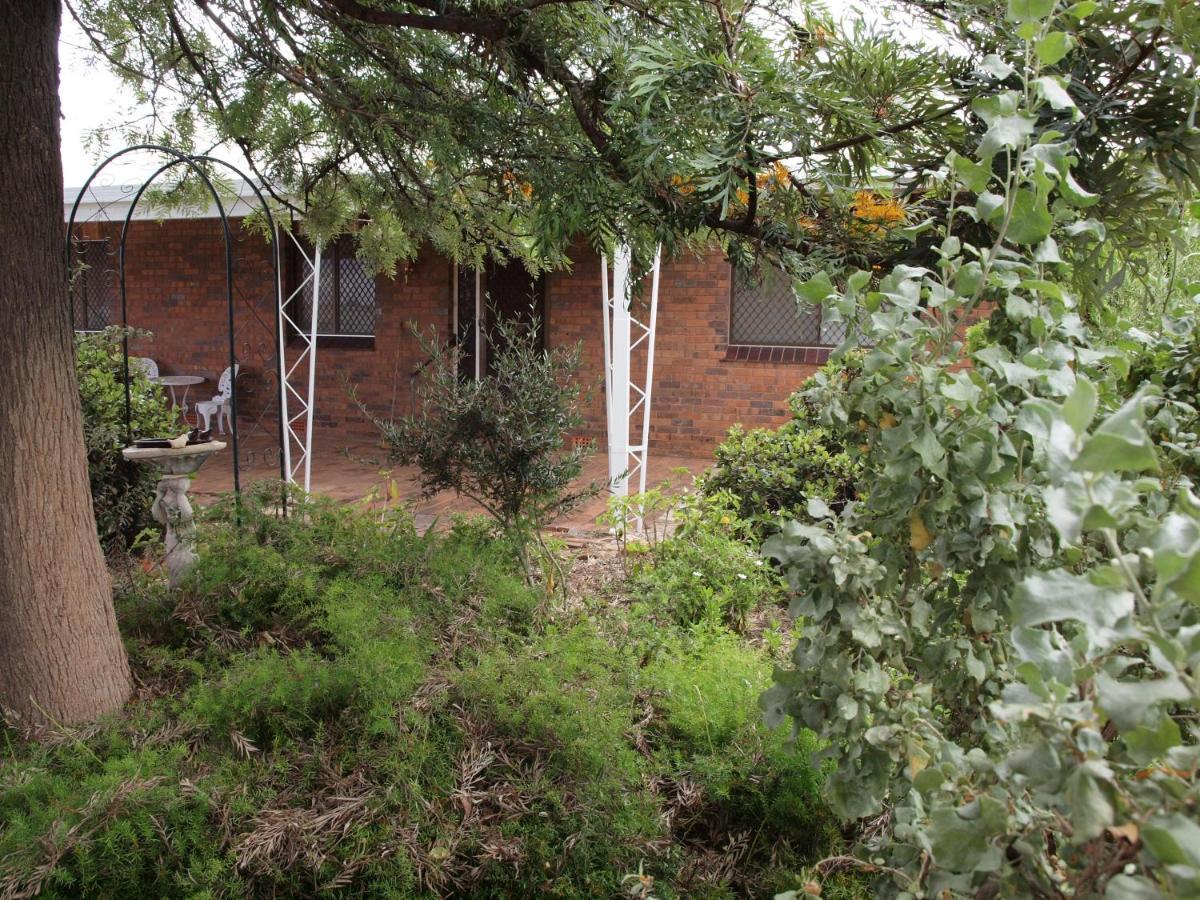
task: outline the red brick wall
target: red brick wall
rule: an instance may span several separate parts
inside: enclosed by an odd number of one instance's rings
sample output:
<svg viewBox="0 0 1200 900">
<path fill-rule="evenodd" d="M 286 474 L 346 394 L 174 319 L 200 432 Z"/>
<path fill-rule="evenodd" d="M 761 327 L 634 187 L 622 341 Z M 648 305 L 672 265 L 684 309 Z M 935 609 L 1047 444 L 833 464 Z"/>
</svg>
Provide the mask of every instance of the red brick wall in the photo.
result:
<svg viewBox="0 0 1200 900">
<path fill-rule="evenodd" d="M 664 265 L 661 280 L 651 434 L 652 448 L 684 454 L 708 452 L 734 422 L 750 427 L 779 424 L 787 417 L 787 396 L 817 367 L 812 363 L 732 359 L 726 350 L 731 269 L 718 251 L 703 258 L 688 256 Z M 214 219 L 133 222 L 127 250 L 128 323 L 154 332 L 154 338 L 132 352 L 156 358 L 163 374 L 200 374 L 209 378 L 190 398 L 211 396 L 228 358 L 223 239 L 219 225 Z M 345 385 L 357 384 L 359 397 L 379 415 L 402 414 L 410 410 L 410 372 L 425 358 L 407 323 L 447 335 L 451 321 L 449 262 L 428 249 L 393 279 L 380 278 L 377 283 L 380 313 L 372 346 L 319 346 L 316 420 L 321 429 L 317 441 L 343 444 L 376 436 L 350 399 Z M 275 427 L 274 334 L 269 247 L 260 237 L 244 232 L 235 221 L 235 318 L 237 350 L 244 377 L 239 383 L 243 429 L 258 418 L 272 434 Z M 599 260 L 583 246 L 576 248 L 572 270 L 550 275 L 547 290 L 547 339 L 551 346 L 583 342 L 581 374 L 588 396 L 584 434 L 603 440 L 604 420 Z M 298 349 L 294 344 L 287 351 L 289 361 L 295 360 Z M 298 379 L 306 375 L 304 363 L 294 373 Z M 634 358 L 635 373 L 645 360 Z"/>
<path fill-rule="evenodd" d="M 708 452 L 735 422 L 751 427 L 778 425 L 788 418 L 787 397 L 817 367 L 817 363 L 744 361 L 726 359 L 731 269 L 721 253 L 715 251 L 705 257 L 687 256 L 664 264 L 661 272 L 651 426 L 651 447 L 679 453 Z M 548 294 L 549 340 L 552 346 L 583 342 L 583 371 L 600 377 L 603 367 L 600 264 L 594 252 L 578 246 L 573 253 L 573 271 L 550 276 Z M 599 383 L 587 407 L 588 425 L 584 432 L 603 441 L 605 423 L 603 387 Z M 644 371 L 644 357 L 636 354 L 631 365 L 635 374 Z M 645 308 L 635 308 L 634 316 L 648 322 Z M 649 302 L 649 279 L 641 302 Z M 635 430 L 631 437 L 636 441 L 641 433 Z"/>
<path fill-rule="evenodd" d="M 379 311 L 373 345 L 318 345 L 316 422 L 325 432 L 318 440 L 344 435 L 351 439 L 374 439 L 379 435 L 350 398 L 346 385 L 354 385 L 359 399 L 376 415 L 385 418 L 408 413 L 412 407 L 410 374 L 426 357 L 409 327 L 411 322 L 425 335 L 433 328 L 444 337 L 451 327 L 450 284 L 451 267 L 446 259 L 426 249 L 409 267 L 399 270 L 395 279 L 377 278 L 376 286 Z M 301 348 L 294 344 L 288 350 L 292 359 Z M 296 371 L 297 378 L 308 370 L 302 364 Z"/>
<path fill-rule="evenodd" d="M 131 223 L 126 246 L 127 323 L 132 327 L 152 331 L 152 337 L 131 344 L 131 355 L 151 356 L 158 362 L 161 374 L 201 375 L 209 380 L 188 392 L 189 403 L 215 395 L 221 371 L 229 364 L 229 337 L 224 240 L 218 219 L 166 220 L 162 222 L 137 220 Z M 272 281 L 269 245 L 234 222 L 230 231 L 233 241 L 235 350 L 242 367 L 239 401 L 244 415 L 254 422 L 267 404 L 273 404 L 274 331 Z M 83 237 L 109 237 L 112 263 L 115 269 L 119 225 L 83 225 Z M 118 283 L 113 273 L 114 325 L 120 322 Z"/>
<path fill-rule="evenodd" d="M 189 402 L 215 395 L 220 374 L 228 364 L 228 314 L 223 233 L 216 219 L 185 219 L 160 222 L 138 221 L 131 223 L 126 252 L 127 313 L 129 326 L 150 331 L 154 336 L 133 343 L 130 354 L 154 357 L 162 374 L 202 375 L 209 381 L 190 390 Z M 357 385 L 359 397 L 381 416 L 406 412 L 410 406 L 409 372 L 424 358 L 407 324 L 414 320 L 420 328 L 436 327 L 443 334 L 449 323 L 449 264 L 428 251 L 394 279 L 378 278 L 377 295 L 380 310 L 374 342 L 364 346 L 318 346 L 316 421 L 324 439 L 359 440 L 377 434 L 348 396 L 347 384 Z M 270 247 L 260 236 L 244 231 L 236 220 L 231 231 L 234 242 L 234 302 L 235 346 L 241 370 L 238 386 L 242 429 L 256 422 L 273 434 L 276 430 L 275 328 Z M 114 268 L 119 226 L 85 225 L 79 233 L 85 238 L 109 237 Z M 301 348 L 294 340 L 284 348 L 289 367 L 298 359 Z M 293 377 L 300 383 L 307 377 L 307 360 L 295 368 Z M 119 307 L 114 307 L 114 323 L 119 322 Z M 113 277 L 113 294 L 117 300 L 117 281 Z"/>
</svg>

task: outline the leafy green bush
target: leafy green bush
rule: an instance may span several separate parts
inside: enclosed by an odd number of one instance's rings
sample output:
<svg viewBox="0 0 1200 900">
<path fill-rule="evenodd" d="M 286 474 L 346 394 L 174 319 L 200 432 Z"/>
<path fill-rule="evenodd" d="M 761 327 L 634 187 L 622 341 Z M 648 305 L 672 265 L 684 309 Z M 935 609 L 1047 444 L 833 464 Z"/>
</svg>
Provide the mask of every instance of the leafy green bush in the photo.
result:
<svg viewBox="0 0 1200 900">
<path fill-rule="evenodd" d="M 462 379 L 459 373 L 460 350 L 455 346 L 422 344 L 431 357 L 419 386 L 419 412 L 393 421 L 381 420 L 362 409 L 380 430 L 394 460 L 419 467 L 422 489 L 429 495 L 450 489 L 477 502 L 502 528 L 514 535 L 526 570 L 533 576 L 526 554 L 529 542 L 540 541 L 540 530 L 554 516 L 570 508 L 595 491 L 572 492 L 571 483 L 582 473 L 582 464 L 589 451 L 583 445 L 564 451 L 565 436 L 583 423 L 578 404 L 580 389 L 574 376 L 578 367 L 579 348 L 543 351 L 536 322 L 524 325 L 498 317 L 490 341 L 489 371 L 478 380 Z"/>
<path fill-rule="evenodd" d="M 647 557 L 636 564 L 630 584 L 652 609 L 669 621 L 685 626 L 706 622 L 742 629 L 749 613 L 759 607 L 782 601 L 783 584 L 773 569 L 756 551 L 753 524 L 739 517 L 737 500 L 728 491 L 684 498 L 677 510 L 678 524 L 673 534 L 657 543 Z"/>
<path fill-rule="evenodd" d="M 739 426 L 732 427 L 726 439 L 715 450 L 716 467 L 700 481 L 701 490 L 710 493 L 728 491 L 738 499 L 738 515 L 754 522 L 760 535 L 777 529 L 781 516 L 803 516 L 809 498 L 816 497 L 837 509 L 855 497 L 861 467 L 856 456 L 847 451 L 845 440 L 830 428 L 817 424 L 816 413 L 805 405 L 804 392 L 811 379 L 791 399 L 793 418 L 779 428 L 746 430 Z M 851 354 L 848 359 L 828 363 L 819 374 L 828 377 L 842 377 L 860 363 L 860 354 Z"/>
<path fill-rule="evenodd" d="M 780 515 L 794 516 L 802 513 L 808 499 L 815 496 L 834 506 L 840 506 L 854 496 L 858 467 L 855 460 L 833 440 L 827 430 L 795 419 L 776 429 L 742 429 L 739 425 L 731 428 L 724 442 L 715 449 L 716 467 L 703 481 L 704 491 L 727 490 L 739 499 L 739 516 L 753 518 L 767 528 L 777 527 Z"/>
<path fill-rule="evenodd" d="M 1074 144 L 1055 123 L 1079 114 L 1053 61 L 1068 58 L 1075 44 L 1068 31 L 1094 7 L 1013 2 L 1007 12 L 1025 52 L 984 63 L 999 81 L 971 107 L 988 128 L 973 159 L 951 153 L 942 169 L 951 224 L 933 240 L 941 258 L 933 268 L 900 266 L 882 277 L 864 269 L 836 284 L 824 274 L 800 287 L 801 294 L 839 310 L 872 344 L 860 372 L 843 381 L 816 380 L 805 399 L 831 429 L 864 422 L 866 496 L 838 511 L 815 504 L 806 520 L 788 522 L 764 549 L 784 567 L 795 594 L 791 612 L 805 622 L 791 657 L 762 701 L 770 719 L 816 730 L 830 763 L 824 796 L 845 822 L 867 821 L 853 856 L 876 877 L 875 894 L 887 897 L 1192 897 L 1200 895 L 1196 717 L 1200 707 L 1200 504 L 1189 480 L 1163 468 L 1166 444 L 1194 442 L 1190 426 L 1160 421 L 1160 448 L 1147 430 L 1146 414 L 1192 414 L 1196 365 L 1194 323 L 1175 328 L 1162 347 L 1184 389 L 1123 381 L 1130 359 L 1122 349 L 1094 343 L 1070 292 L 1072 260 L 1094 253 L 1104 225 L 1087 217 L 1100 198 L 1073 180 Z M 985 344 L 962 367 L 961 325 L 989 298 L 999 304 Z M 988 227 L 980 236 L 953 228 L 957 215 Z"/>
<path fill-rule="evenodd" d="M 1147 431 L 1161 451 L 1166 474 L 1175 482 L 1184 477 L 1200 484 L 1200 411 L 1197 406 L 1200 395 L 1200 335 L 1195 308 L 1193 304 L 1179 307 L 1174 314 L 1164 317 L 1157 332 L 1152 335 L 1134 328 L 1124 337 L 1124 343 L 1131 348 L 1128 373 L 1120 387 L 1121 394 L 1130 395 L 1143 385 L 1154 385 L 1161 391 L 1162 401 L 1152 412 L 1147 423 Z M 1195 290 L 1200 294 L 1200 283 Z"/>
<path fill-rule="evenodd" d="M 113 327 L 96 334 L 78 335 L 76 339 L 76 373 L 81 401 L 92 501 L 101 544 L 109 555 L 125 549 L 144 528 L 153 526 L 150 510 L 157 478 L 149 468 L 128 463 L 120 454 L 127 443 L 125 425 L 125 393 L 123 381 L 122 329 Z M 136 367 L 130 367 L 130 417 L 132 438 L 171 435 L 179 428 L 176 416 L 161 388 Z"/>
</svg>

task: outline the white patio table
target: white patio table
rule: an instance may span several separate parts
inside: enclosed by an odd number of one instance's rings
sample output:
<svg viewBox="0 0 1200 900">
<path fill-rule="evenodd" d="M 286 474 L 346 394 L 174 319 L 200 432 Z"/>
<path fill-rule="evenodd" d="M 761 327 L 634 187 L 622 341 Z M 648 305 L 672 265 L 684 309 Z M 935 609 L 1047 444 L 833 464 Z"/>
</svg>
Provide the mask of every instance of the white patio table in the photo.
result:
<svg viewBox="0 0 1200 900">
<path fill-rule="evenodd" d="M 204 383 L 207 379 L 203 376 L 189 375 L 166 375 L 154 379 L 158 383 L 169 388 L 173 404 L 180 407 L 185 421 L 188 413 L 187 397 L 191 386 Z M 176 391 L 177 387 L 183 387 L 182 401 L 177 400 Z"/>
</svg>

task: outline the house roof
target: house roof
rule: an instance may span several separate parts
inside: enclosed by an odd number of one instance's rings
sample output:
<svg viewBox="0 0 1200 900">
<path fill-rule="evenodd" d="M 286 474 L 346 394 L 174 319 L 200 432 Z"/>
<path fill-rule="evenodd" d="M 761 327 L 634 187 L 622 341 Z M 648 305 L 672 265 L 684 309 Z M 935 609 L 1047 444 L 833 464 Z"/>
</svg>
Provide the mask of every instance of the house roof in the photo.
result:
<svg viewBox="0 0 1200 900">
<path fill-rule="evenodd" d="M 76 214 L 76 223 L 103 221 L 123 221 L 140 186 L 139 182 L 92 184 L 83 196 Z M 150 202 L 144 195 L 133 215 L 134 220 L 164 220 L 217 218 L 219 214 L 215 203 L 211 201 L 204 205 L 165 209 Z M 230 204 L 223 191 L 222 201 L 226 207 L 226 214 L 231 217 L 246 216 L 260 207 L 249 182 L 239 179 L 222 183 L 237 192 L 238 198 Z M 65 187 L 63 195 L 63 210 L 64 222 L 69 220 L 72 207 L 81 191 L 81 187 Z"/>
</svg>

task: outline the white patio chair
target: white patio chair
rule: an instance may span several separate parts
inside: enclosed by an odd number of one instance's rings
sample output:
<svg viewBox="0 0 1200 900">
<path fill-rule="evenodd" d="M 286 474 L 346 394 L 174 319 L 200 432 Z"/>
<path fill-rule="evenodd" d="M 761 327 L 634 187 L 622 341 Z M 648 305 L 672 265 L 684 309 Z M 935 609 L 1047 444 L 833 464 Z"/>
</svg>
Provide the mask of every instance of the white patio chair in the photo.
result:
<svg viewBox="0 0 1200 900">
<path fill-rule="evenodd" d="M 159 369 L 158 365 L 154 359 L 146 357 L 132 357 L 128 360 L 131 371 L 140 369 L 149 379 L 155 379 L 159 377 Z"/>
<path fill-rule="evenodd" d="M 211 430 L 211 416 L 215 413 L 218 419 L 218 428 L 220 435 L 225 433 L 225 422 L 228 421 L 231 431 L 233 427 L 232 414 L 232 402 L 233 380 L 240 370 L 240 364 L 234 367 L 232 375 L 229 366 L 224 370 L 218 382 L 218 393 L 211 400 L 198 402 L 195 406 L 195 410 L 203 419 L 203 430 Z"/>
</svg>

